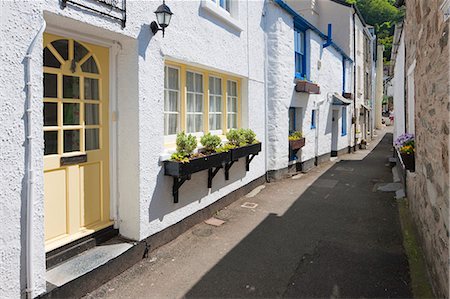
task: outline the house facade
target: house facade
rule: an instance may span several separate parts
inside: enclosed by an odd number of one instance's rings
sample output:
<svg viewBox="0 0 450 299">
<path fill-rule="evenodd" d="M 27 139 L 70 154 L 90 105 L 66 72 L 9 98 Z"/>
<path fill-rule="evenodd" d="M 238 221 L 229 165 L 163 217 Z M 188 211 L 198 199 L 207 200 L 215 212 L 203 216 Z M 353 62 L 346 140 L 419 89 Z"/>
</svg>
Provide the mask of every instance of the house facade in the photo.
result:
<svg viewBox="0 0 450 299">
<path fill-rule="evenodd" d="M 354 112 L 353 116 L 355 121 L 352 127 L 352 146 L 359 143 L 363 140 L 367 141 L 371 140 L 374 129 L 374 118 L 376 75 L 376 37 L 372 26 L 367 25 L 364 19 L 356 6 L 340 0 L 315 0 L 301 1 L 289 0 L 288 3 L 293 7 L 306 19 L 312 24 L 324 32 L 327 30 L 328 24 L 332 24 L 333 28 L 333 40 L 344 52 L 348 56 L 354 61 L 353 68 L 350 79 L 350 88 L 347 92 L 354 100 L 353 108 Z"/>
<path fill-rule="evenodd" d="M 2 199 L 0 285 L 0 298 L 36 297 L 62 285 L 50 274 L 61 262 L 62 257 L 75 243 L 78 251 L 93 236 L 103 237 L 114 232 L 136 244 L 152 244 L 153 237 L 165 235 L 153 243 L 162 244 L 183 231 L 183 221 L 191 224 L 205 216 L 207 210 L 226 199 L 230 200 L 264 182 L 267 173 L 285 171 L 290 166 L 305 171 L 333 155 L 345 152 L 355 145 L 352 116 L 359 115 L 350 95 L 354 89 L 354 56 L 335 42 L 331 29 L 324 30 L 310 22 L 284 1 L 242 1 L 220 0 L 166 1 L 174 15 L 164 32 L 153 31 L 154 12 L 164 1 L 86 0 L 62 0 L 58 1 L 1 2 L 1 89 L 2 98 L 0 116 L 4 129 L 1 134 Z M 210 171 L 200 171 L 182 182 L 164 174 L 164 164 L 176 150 L 176 134 L 183 131 L 199 137 L 209 132 L 219 135 L 224 141 L 226 132 L 236 128 L 252 128 L 262 143 L 261 151 L 250 159 L 240 159 L 230 166 L 228 178 L 217 167 L 213 183 Z M 289 149 L 288 135 L 295 131 L 303 131 L 306 143 L 298 152 Z"/>
<path fill-rule="evenodd" d="M 448 299 L 449 293 L 449 168 L 449 161 L 450 91 L 450 69 L 449 65 L 450 49 L 448 44 L 450 5 L 450 1 L 432 1 L 398 0 L 397 5 L 406 7 L 406 14 L 404 22 L 396 26 L 393 54 L 394 63 L 394 88 L 395 136 L 405 133 L 415 134 L 415 171 L 404 170 L 403 164 L 400 166 L 404 171 L 407 197 L 411 213 L 418 229 L 421 243 L 425 256 L 432 284 L 436 297 Z"/>
</svg>

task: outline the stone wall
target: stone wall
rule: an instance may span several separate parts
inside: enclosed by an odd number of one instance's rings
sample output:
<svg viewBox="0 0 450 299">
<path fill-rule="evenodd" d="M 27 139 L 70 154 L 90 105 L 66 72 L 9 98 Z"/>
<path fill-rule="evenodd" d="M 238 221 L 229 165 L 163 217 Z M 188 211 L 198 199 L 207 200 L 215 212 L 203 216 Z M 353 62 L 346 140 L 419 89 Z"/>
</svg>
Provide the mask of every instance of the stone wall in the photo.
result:
<svg viewBox="0 0 450 299">
<path fill-rule="evenodd" d="M 407 107 L 407 111 L 414 111 L 414 127 L 411 127 L 411 121 L 407 121 L 408 125 L 407 132 L 416 132 L 416 173 L 408 177 L 408 194 L 411 210 L 420 234 L 434 289 L 437 296 L 448 298 L 449 284 L 449 150 L 450 104 L 449 99 L 450 90 L 449 85 L 449 47 L 448 43 L 449 21 L 444 21 L 444 15 L 440 8 L 443 0 L 435 1 L 409 0 L 406 3 L 405 43 L 406 47 L 406 77 L 414 75 L 414 83 L 407 90 L 407 96 L 414 92 L 414 107 Z"/>
</svg>

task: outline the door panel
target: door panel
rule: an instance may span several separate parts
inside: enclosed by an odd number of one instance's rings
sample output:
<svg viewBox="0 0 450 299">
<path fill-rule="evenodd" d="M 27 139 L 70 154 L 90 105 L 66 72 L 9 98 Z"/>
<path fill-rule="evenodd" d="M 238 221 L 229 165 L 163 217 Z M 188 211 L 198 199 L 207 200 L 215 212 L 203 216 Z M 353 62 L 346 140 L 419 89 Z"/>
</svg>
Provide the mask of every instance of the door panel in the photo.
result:
<svg viewBox="0 0 450 299">
<path fill-rule="evenodd" d="M 51 213 L 55 217 L 45 217 L 45 236 L 50 239 L 64 235 L 68 233 L 66 224 L 67 220 L 66 213 L 67 204 L 66 191 L 66 171 L 62 169 L 52 171 L 48 171 L 44 173 L 44 206 L 46 213 Z"/>
<path fill-rule="evenodd" d="M 46 251 L 51 250 L 60 246 L 110 225 L 109 180 L 109 110 L 109 49 L 91 44 L 45 33 L 44 38 L 44 112 L 43 110 L 45 148 L 44 152 L 45 190 L 45 229 Z M 60 162 L 64 157 L 64 163 Z"/>
</svg>

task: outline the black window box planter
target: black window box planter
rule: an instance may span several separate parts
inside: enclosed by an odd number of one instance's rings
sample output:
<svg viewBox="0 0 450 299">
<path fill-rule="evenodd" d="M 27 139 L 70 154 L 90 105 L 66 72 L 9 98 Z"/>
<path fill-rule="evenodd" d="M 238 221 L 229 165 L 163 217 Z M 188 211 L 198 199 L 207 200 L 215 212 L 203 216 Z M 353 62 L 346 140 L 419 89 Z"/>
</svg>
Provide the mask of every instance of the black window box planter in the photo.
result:
<svg viewBox="0 0 450 299">
<path fill-rule="evenodd" d="M 244 157 L 248 157 L 250 155 L 257 155 L 261 150 L 261 144 L 260 142 L 258 143 L 244 146 L 232 149 L 231 152 L 231 161 L 236 161 L 240 158 Z"/>
<path fill-rule="evenodd" d="M 203 157 L 193 159 L 188 163 L 183 163 L 175 161 L 170 160 L 164 161 L 164 165 L 165 175 L 178 177 L 187 176 L 200 171 L 221 166 L 225 163 L 230 162 L 230 152 L 225 152 L 223 153 L 216 153 Z"/>
<path fill-rule="evenodd" d="M 178 197 L 179 189 L 186 180 L 190 180 L 193 173 L 199 172 L 204 170 L 208 170 L 208 188 L 212 188 L 212 180 L 221 168 L 223 168 L 225 173 L 225 180 L 229 180 L 229 171 L 231 167 L 239 158 L 246 157 L 246 171 L 249 171 L 249 164 L 253 159 L 261 150 L 261 143 L 254 144 L 233 149 L 228 152 L 220 153 L 216 153 L 203 157 L 193 159 L 186 163 L 179 162 L 170 160 L 164 161 L 164 175 L 173 177 L 173 185 L 172 192 L 174 203 L 178 203 Z"/>
</svg>

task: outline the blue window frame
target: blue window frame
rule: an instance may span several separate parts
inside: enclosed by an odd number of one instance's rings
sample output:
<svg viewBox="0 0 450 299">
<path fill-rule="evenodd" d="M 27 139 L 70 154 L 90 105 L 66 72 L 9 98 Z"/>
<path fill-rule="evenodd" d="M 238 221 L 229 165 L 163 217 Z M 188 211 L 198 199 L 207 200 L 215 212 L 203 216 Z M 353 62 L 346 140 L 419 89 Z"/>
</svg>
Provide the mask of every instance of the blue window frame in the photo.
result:
<svg viewBox="0 0 450 299">
<path fill-rule="evenodd" d="M 229 12 L 230 12 L 230 3 L 231 5 L 230 1 L 232 0 L 213 0 L 211 1 L 215 2 L 221 7 Z"/>
<path fill-rule="evenodd" d="M 306 45 L 305 31 L 303 31 L 297 28 L 295 28 L 294 33 L 294 40 L 295 46 L 294 44 L 295 52 L 295 77 L 298 78 L 306 79 L 307 81 L 306 60 L 306 48 L 305 43 Z"/>
<path fill-rule="evenodd" d="M 347 134 L 347 109 L 346 107 L 342 107 L 342 119 L 341 136 L 346 136 Z"/>
<path fill-rule="evenodd" d="M 315 129 L 316 127 L 316 110 L 312 110 L 311 121 L 311 129 Z"/>
</svg>

